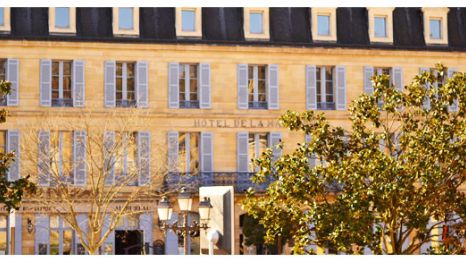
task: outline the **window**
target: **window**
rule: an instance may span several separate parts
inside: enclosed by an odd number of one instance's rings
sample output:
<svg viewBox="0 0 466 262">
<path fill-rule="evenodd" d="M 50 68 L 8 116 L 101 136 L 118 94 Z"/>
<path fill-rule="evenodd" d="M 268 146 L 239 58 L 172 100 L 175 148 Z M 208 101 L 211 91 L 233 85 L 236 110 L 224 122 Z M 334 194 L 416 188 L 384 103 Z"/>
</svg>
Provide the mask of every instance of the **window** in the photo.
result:
<svg viewBox="0 0 466 262">
<path fill-rule="evenodd" d="M 321 36 L 329 36 L 330 34 L 330 16 L 328 15 L 318 15 L 317 19 L 318 27 L 318 35 Z"/>
<path fill-rule="evenodd" d="M 368 12 L 368 19 L 369 19 L 368 23 L 369 27 L 368 26 L 370 40 L 371 42 L 380 43 L 386 43 L 390 44 L 393 43 L 393 12 L 394 8 L 388 8 L 370 7 L 372 8 L 367 8 Z"/>
<path fill-rule="evenodd" d="M 62 182 L 68 183 L 72 184 L 74 182 L 73 159 L 73 132 L 69 131 L 59 131 L 51 134 L 52 138 L 51 159 L 51 169 L 54 173 L 60 177 Z"/>
<path fill-rule="evenodd" d="M 427 7 L 422 8 L 423 13 L 424 33 L 424 37 L 426 44 L 440 44 L 444 45 L 448 44 L 448 34 L 447 15 L 450 8 Z"/>
<path fill-rule="evenodd" d="M 73 235 L 73 231 L 65 220 L 58 216 L 50 216 L 50 229 L 49 233 L 50 241 L 50 255 L 72 255 Z"/>
<path fill-rule="evenodd" d="M 385 37 L 387 36 L 386 31 L 386 17 L 375 17 L 374 19 L 374 23 L 375 37 Z"/>
<path fill-rule="evenodd" d="M 72 87 L 72 61 L 63 61 L 53 60 L 52 63 L 52 106 L 57 107 L 73 107 L 73 101 L 72 94 L 73 96 Z"/>
<path fill-rule="evenodd" d="M 268 105 L 267 101 L 266 90 L 266 65 L 248 65 L 248 103 L 250 109 L 267 109 L 267 105 Z"/>
<path fill-rule="evenodd" d="M 127 7 L 122 7 L 118 8 L 114 7 L 113 10 L 113 34 L 117 36 L 139 36 L 139 8 Z"/>
<path fill-rule="evenodd" d="M 244 14 L 243 12 L 244 20 L 244 29 L 245 39 L 256 40 L 269 40 L 269 8 L 244 8 Z"/>
<path fill-rule="evenodd" d="M 0 59 L 0 81 L 6 81 L 6 72 L 7 60 L 5 59 Z M 0 106 L 6 106 L 7 104 L 7 95 L 2 95 L 4 96 L 0 96 Z"/>
<path fill-rule="evenodd" d="M 116 62 L 116 89 L 115 87 L 116 93 L 116 107 L 136 107 L 135 80 L 135 62 Z"/>
<path fill-rule="evenodd" d="M 259 158 L 263 152 L 265 152 L 267 148 L 268 144 L 268 133 L 248 133 L 248 155 L 250 159 L 253 158 Z M 249 172 L 253 172 L 257 171 L 255 166 L 249 161 L 250 162 L 249 167 Z"/>
<path fill-rule="evenodd" d="M 262 34 L 263 32 L 263 13 L 261 12 L 251 12 L 249 22 L 250 20 L 250 33 L 253 34 Z"/>
<path fill-rule="evenodd" d="M 430 32 L 430 38 L 433 39 L 441 39 L 441 19 L 435 18 L 429 20 Z"/>
<path fill-rule="evenodd" d="M 0 130 L 0 154 L 1 152 L 3 154 L 7 152 L 7 131 L 3 130 Z"/>
<path fill-rule="evenodd" d="M 336 41 L 336 8 L 311 8 L 311 27 L 312 37 L 314 41 Z"/>
<path fill-rule="evenodd" d="M 200 133 L 196 132 L 179 132 L 178 143 L 178 150 L 179 154 L 178 159 L 178 170 L 183 173 L 184 172 L 191 174 L 198 174 L 199 170 L 200 170 L 199 165 L 199 154 L 200 150 L 199 149 Z"/>
<path fill-rule="evenodd" d="M 335 95 L 334 72 L 334 67 L 328 66 L 322 66 L 320 67 L 316 67 L 316 83 L 317 105 L 317 110 L 335 110 Z"/>
<path fill-rule="evenodd" d="M 185 32 L 194 32 L 195 30 L 195 11 L 193 10 L 183 10 L 182 13 L 182 31 Z"/>
<path fill-rule="evenodd" d="M 10 23 L 10 8 L 8 7 L 0 7 L 0 32 L 6 32 L 11 30 Z"/>
<path fill-rule="evenodd" d="M 390 75 L 390 86 L 392 83 L 392 68 L 388 67 L 374 67 L 374 76 L 384 75 Z M 383 100 L 381 99 L 377 101 L 379 109 L 382 110 L 383 102 Z"/>
<path fill-rule="evenodd" d="M 49 32 L 52 34 L 76 34 L 76 9 L 69 7 L 58 7 L 54 8 L 50 7 L 49 10 Z"/>
<path fill-rule="evenodd" d="M 131 186 L 136 186 L 138 181 L 138 174 L 139 174 L 136 159 L 137 161 L 137 133 L 123 132 L 120 133 L 116 132 L 115 135 L 115 141 L 117 149 L 114 153 L 116 159 L 115 166 L 115 172 L 117 184 L 122 184 L 120 183 L 127 182 Z"/>
<path fill-rule="evenodd" d="M 179 97 L 180 101 L 179 108 L 199 108 L 198 83 L 198 64 L 179 64 L 179 87 L 180 93 Z"/>
<path fill-rule="evenodd" d="M 184 37 L 193 38 L 191 37 L 197 38 L 202 37 L 202 15 L 201 8 L 187 8 L 184 7 L 180 8 L 176 8 L 176 33 L 178 37 Z"/>
<path fill-rule="evenodd" d="M 7 224 L 7 216 L 5 215 L 0 215 L 0 255 L 5 255 L 7 252 L 7 229 L 8 231 Z"/>
</svg>

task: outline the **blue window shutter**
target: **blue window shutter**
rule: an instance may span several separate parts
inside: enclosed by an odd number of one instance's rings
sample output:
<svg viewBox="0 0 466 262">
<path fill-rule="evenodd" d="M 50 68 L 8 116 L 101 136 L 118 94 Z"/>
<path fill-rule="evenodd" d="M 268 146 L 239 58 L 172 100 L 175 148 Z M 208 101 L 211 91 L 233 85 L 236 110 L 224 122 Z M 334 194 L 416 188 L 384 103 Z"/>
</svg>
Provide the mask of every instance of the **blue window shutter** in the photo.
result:
<svg viewBox="0 0 466 262">
<path fill-rule="evenodd" d="M 38 182 L 40 186 L 46 186 L 50 185 L 50 160 L 51 162 L 50 155 L 50 132 L 46 131 L 40 131 L 38 135 L 39 136 L 38 155 Z"/>
<path fill-rule="evenodd" d="M 84 107 L 85 101 L 85 65 L 84 61 L 80 60 L 74 60 L 72 65 L 73 67 L 72 72 L 72 79 L 73 101 L 73 106 L 76 107 Z"/>
<path fill-rule="evenodd" d="M 403 84 L 403 71 L 401 67 L 394 67 L 392 71 L 393 71 L 392 81 L 397 91 L 402 92 L 404 87 Z"/>
<path fill-rule="evenodd" d="M 40 105 L 43 106 L 51 106 L 51 92 L 52 76 L 51 78 L 52 72 L 52 61 L 48 59 L 41 59 L 40 62 Z"/>
<path fill-rule="evenodd" d="M 73 158 L 74 180 L 74 184 L 80 186 L 84 186 L 86 183 L 87 168 L 86 155 L 87 137 L 85 131 L 73 131 Z"/>
<path fill-rule="evenodd" d="M 22 253 L 22 214 L 18 213 L 16 213 L 15 216 L 15 247 L 14 254 L 19 255 L 23 254 Z"/>
<path fill-rule="evenodd" d="M 19 103 L 19 60 L 15 59 L 9 59 L 7 60 L 6 73 L 6 80 L 7 80 L 12 83 L 11 84 L 11 90 L 7 97 L 7 105 L 10 106 L 17 106 Z"/>
<path fill-rule="evenodd" d="M 104 85 L 105 107 L 115 107 L 116 101 L 116 62 L 114 61 L 105 61 L 104 66 Z"/>
<path fill-rule="evenodd" d="M 237 172 L 249 172 L 249 166 L 248 145 L 248 132 L 238 132 L 237 135 Z"/>
<path fill-rule="evenodd" d="M 200 108 L 204 109 L 208 109 L 211 108 L 211 69 L 210 64 L 206 63 L 201 63 L 199 66 L 199 83 L 199 92 Z"/>
<path fill-rule="evenodd" d="M 137 106 L 141 108 L 145 108 L 148 107 L 148 62 L 144 61 L 138 61 L 136 64 L 136 86 Z"/>
<path fill-rule="evenodd" d="M 150 182 L 151 173 L 150 166 L 151 160 L 150 162 L 151 152 L 151 139 L 150 132 L 138 132 L 137 135 L 138 164 L 139 176 L 138 185 L 145 185 Z"/>
<path fill-rule="evenodd" d="M 423 102 L 423 107 L 426 109 L 430 110 L 430 99 L 429 97 L 425 97 L 424 101 Z M 420 74 L 422 74 L 430 71 L 430 69 L 428 68 L 420 68 Z M 427 86 L 426 86 L 425 88 L 431 88 Z"/>
<path fill-rule="evenodd" d="M 144 213 L 139 215 L 139 229 L 143 230 L 143 243 L 145 246 L 146 242 L 149 246 L 152 246 L 152 241 L 153 237 L 152 236 L 152 232 L 153 218 L 152 213 Z M 152 248 L 149 248 L 147 254 L 152 254 Z"/>
<path fill-rule="evenodd" d="M 317 102 L 316 71 L 316 66 L 314 65 L 307 65 L 306 68 L 306 109 L 309 110 L 316 110 L 317 108 Z"/>
<path fill-rule="evenodd" d="M 8 171 L 8 180 L 10 181 L 14 181 L 19 179 L 20 177 L 20 162 L 21 158 L 20 153 L 20 135 L 18 130 L 8 130 L 7 135 L 7 152 L 14 152 L 15 156 L 14 160 L 10 165 Z"/>
<path fill-rule="evenodd" d="M 281 133 L 279 132 L 270 132 L 269 145 L 269 147 L 273 149 L 273 161 L 275 161 L 281 156 L 282 152 L 282 150 L 276 147 L 281 141 Z"/>
<path fill-rule="evenodd" d="M 49 239 L 50 233 L 49 235 L 50 223 L 49 216 L 43 215 L 44 214 L 39 214 L 35 216 L 35 254 L 39 254 L 40 249 L 39 251 L 40 244 L 45 244 L 46 246 L 46 254 L 50 254 L 50 237 Z"/>
<path fill-rule="evenodd" d="M 202 132 L 201 135 L 201 171 L 207 173 L 213 172 L 213 134 L 209 132 Z"/>
<path fill-rule="evenodd" d="M 346 70 L 344 66 L 338 66 L 335 68 L 336 80 L 336 109 L 339 110 L 346 110 Z"/>
<path fill-rule="evenodd" d="M 276 65 L 272 64 L 267 67 L 267 79 L 268 109 L 279 109 L 279 70 L 278 65 Z"/>
<path fill-rule="evenodd" d="M 104 178 L 106 186 L 107 185 L 111 185 L 114 183 L 115 179 L 115 160 L 116 162 L 115 155 L 115 132 L 113 131 L 105 131 L 104 136 L 104 169 L 103 171 L 105 179 Z"/>
<path fill-rule="evenodd" d="M 178 158 L 179 144 L 178 140 L 179 136 L 178 132 L 174 131 L 170 131 L 169 133 L 168 131 L 168 168 L 170 172 L 175 172 L 177 171 L 178 163 Z"/>
<path fill-rule="evenodd" d="M 239 64 L 237 67 L 237 96 L 238 109 L 248 109 L 248 65 L 246 64 Z"/>
<path fill-rule="evenodd" d="M 179 108 L 179 64 L 173 62 L 168 64 L 168 98 L 169 102 L 168 103 L 168 107 L 174 109 Z"/>
<path fill-rule="evenodd" d="M 457 112 L 459 110 L 458 99 L 455 99 L 451 105 L 449 105 L 448 110 L 451 112 Z M 448 68 L 447 74 L 449 79 L 450 78 L 454 76 L 452 75 L 458 70 L 454 68 Z"/>
<path fill-rule="evenodd" d="M 372 94 L 373 92 L 373 87 L 371 78 L 374 76 L 374 68 L 370 66 L 366 66 L 364 67 L 363 76 L 363 82 L 364 84 L 363 89 L 364 93 L 368 94 Z"/>
</svg>

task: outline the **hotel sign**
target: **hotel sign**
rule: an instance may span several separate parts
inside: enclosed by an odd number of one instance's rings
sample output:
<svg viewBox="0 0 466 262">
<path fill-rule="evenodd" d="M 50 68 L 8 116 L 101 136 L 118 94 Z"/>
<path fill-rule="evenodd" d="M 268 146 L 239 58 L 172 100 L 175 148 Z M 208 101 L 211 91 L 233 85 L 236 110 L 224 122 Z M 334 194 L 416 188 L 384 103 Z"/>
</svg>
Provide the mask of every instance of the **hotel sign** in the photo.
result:
<svg viewBox="0 0 466 262">
<path fill-rule="evenodd" d="M 282 126 L 278 120 L 268 120 L 246 119 L 193 119 L 193 127 L 212 128 L 281 128 Z"/>
</svg>

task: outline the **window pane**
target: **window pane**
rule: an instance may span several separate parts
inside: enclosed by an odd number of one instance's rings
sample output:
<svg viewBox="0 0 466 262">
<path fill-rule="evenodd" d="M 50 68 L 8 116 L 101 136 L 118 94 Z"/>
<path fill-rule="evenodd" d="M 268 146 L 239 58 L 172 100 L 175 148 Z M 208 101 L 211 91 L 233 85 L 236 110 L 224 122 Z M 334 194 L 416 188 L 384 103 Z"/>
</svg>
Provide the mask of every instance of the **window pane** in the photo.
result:
<svg viewBox="0 0 466 262">
<path fill-rule="evenodd" d="M 119 29 L 129 30 L 133 29 L 133 8 L 131 8 L 125 7 L 127 8 L 119 8 L 119 15 L 118 19 L 119 25 Z"/>
<path fill-rule="evenodd" d="M 56 230 L 51 230 L 50 233 L 50 255 L 59 255 L 59 232 Z"/>
<path fill-rule="evenodd" d="M 248 69 L 248 93 L 249 101 L 253 101 L 254 99 L 254 66 L 249 66 Z"/>
<path fill-rule="evenodd" d="M 64 230 L 63 233 L 63 255 L 71 255 L 72 245 L 72 231 L 70 230 Z"/>
<path fill-rule="evenodd" d="M 385 37 L 387 36 L 386 31 L 386 18 L 384 17 L 375 17 L 374 20 L 374 24 L 375 36 L 378 37 Z"/>
<path fill-rule="evenodd" d="M 430 19 L 430 37 L 433 39 L 440 39 L 441 37 L 441 20 L 439 19 Z"/>
<path fill-rule="evenodd" d="M 330 16 L 326 15 L 318 15 L 317 18 L 318 35 L 325 36 L 329 36 L 330 34 Z"/>
<path fill-rule="evenodd" d="M 198 99 L 197 93 L 198 89 L 198 83 L 197 76 L 198 74 L 197 69 L 198 69 L 197 65 L 192 65 L 188 66 L 190 67 L 190 100 L 193 101 L 197 101 Z"/>
<path fill-rule="evenodd" d="M 182 10 L 182 31 L 187 32 L 194 32 L 195 30 L 195 11 L 193 10 Z"/>
<path fill-rule="evenodd" d="M 0 26 L 4 26 L 5 22 L 4 24 L 4 8 L 2 7 L 0 7 Z"/>
<path fill-rule="evenodd" d="M 317 98 L 317 102 L 320 102 L 321 100 L 321 94 L 322 94 L 320 86 L 321 86 L 321 67 L 316 67 L 316 90 Z"/>
<path fill-rule="evenodd" d="M 263 33 L 263 13 L 259 12 L 254 12 L 250 13 L 250 33 L 255 34 L 259 34 Z"/>
<path fill-rule="evenodd" d="M 69 28 L 70 26 L 70 13 L 69 8 L 65 7 L 58 7 L 60 8 L 55 8 L 55 27 L 60 28 Z"/>
<path fill-rule="evenodd" d="M 178 167 L 180 172 L 185 172 L 186 170 L 186 155 L 185 148 L 186 150 L 185 143 L 186 133 L 180 132 L 179 135 L 179 150 L 178 163 Z"/>
</svg>

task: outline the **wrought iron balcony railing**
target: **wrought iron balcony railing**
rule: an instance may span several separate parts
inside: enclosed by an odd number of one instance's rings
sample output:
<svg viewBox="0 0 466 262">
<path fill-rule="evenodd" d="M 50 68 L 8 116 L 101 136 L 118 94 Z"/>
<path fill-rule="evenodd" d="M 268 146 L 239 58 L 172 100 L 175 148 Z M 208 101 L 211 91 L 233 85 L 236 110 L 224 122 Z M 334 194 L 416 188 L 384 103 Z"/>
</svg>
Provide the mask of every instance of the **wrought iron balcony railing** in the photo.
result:
<svg viewBox="0 0 466 262">
<path fill-rule="evenodd" d="M 335 110 L 336 107 L 334 102 L 317 102 L 317 109 L 320 110 Z"/>
<path fill-rule="evenodd" d="M 199 105 L 199 101 L 179 101 L 179 107 L 182 108 L 197 108 L 201 107 Z"/>
<path fill-rule="evenodd" d="M 250 101 L 249 104 L 249 109 L 267 109 L 268 107 L 268 103 L 265 101 Z"/>
<path fill-rule="evenodd" d="M 178 173 L 172 172 L 167 175 L 164 182 L 165 189 L 170 190 L 176 190 L 184 186 L 190 190 L 196 191 L 200 186 L 233 186 L 236 193 L 245 193 L 251 186 L 257 192 L 264 192 L 267 187 L 271 182 L 271 180 L 259 185 L 252 182 L 251 179 L 254 173 L 228 172 L 196 173 L 198 174 L 186 173 Z"/>
<path fill-rule="evenodd" d="M 57 99 L 52 98 L 52 107 L 72 107 L 73 105 L 73 99 L 69 98 L 64 99 L 56 98 Z"/>
<path fill-rule="evenodd" d="M 126 100 L 120 99 L 122 100 L 117 99 L 116 102 L 116 107 L 136 107 L 137 105 L 137 101 L 135 100 Z"/>
</svg>

